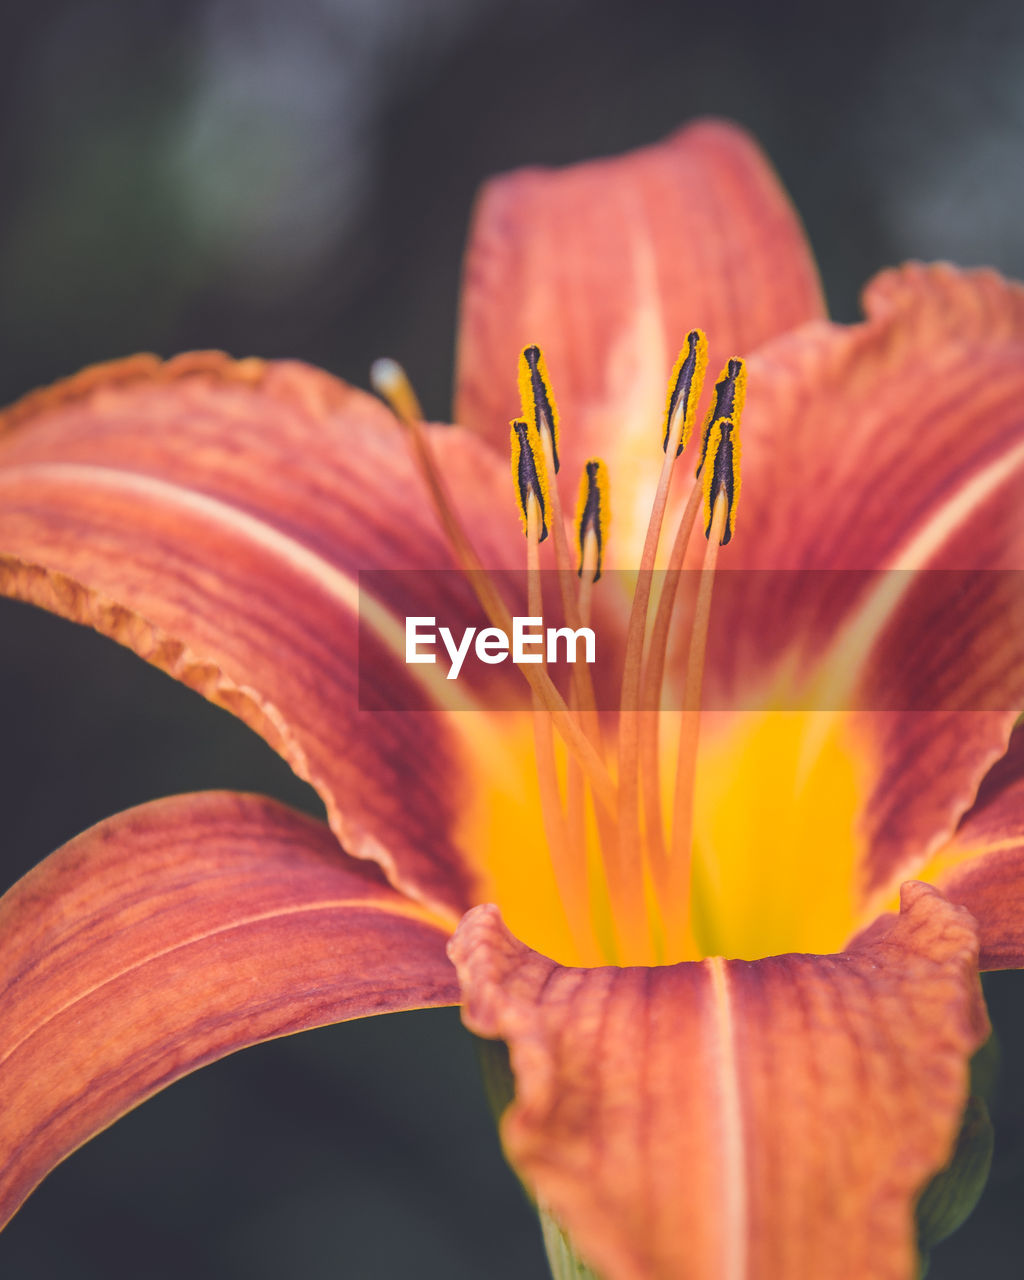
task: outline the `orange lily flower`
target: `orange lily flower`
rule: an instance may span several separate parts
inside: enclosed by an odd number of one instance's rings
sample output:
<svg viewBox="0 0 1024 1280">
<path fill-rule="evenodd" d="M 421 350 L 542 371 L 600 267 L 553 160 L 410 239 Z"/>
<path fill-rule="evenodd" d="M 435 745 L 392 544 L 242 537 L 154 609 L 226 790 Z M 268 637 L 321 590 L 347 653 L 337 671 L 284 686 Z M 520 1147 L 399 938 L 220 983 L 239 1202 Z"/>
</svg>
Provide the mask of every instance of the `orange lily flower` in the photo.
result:
<svg viewBox="0 0 1024 1280">
<path fill-rule="evenodd" d="M 967 1098 L 968 1060 L 989 1034 L 978 970 L 1024 965 L 1024 782 L 1012 729 L 1024 692 L 1012 634 L 1012 571 L 1024 564 L 1024 292 L 991 273 L 908 265 L 868 286 L 862 325 L 830 324 L 803 233 L 769 166 L 737 128 L 705 122 L 625 158 L 501 177 L 483 191 L 468 252 L 453 427 L 424 426 L 398 373 L 380 374 L 404 426 L 378 400 L 302 364 L 190 354 L 165 363 L 146 355 L 94 368 L 18 403 L 0 421 L 0 589 L 106 633 L 247 722 L 323 797 L 328 826 L 258 797 L 210 792 L 161 800 L 110 818 L 47 858 L 1 900 L 0 1217 L 5 1222 L 47 1171 L 116 1117 L 185 1073 L 247 1044 L 343 1018 L 461 1002 L 469 1029 L 508 1044 L 516 1094 L 501 1120 L 506 1153 L 542 1209 L 604 1280 L 911 1279 L 917 1265 L 914 1204 L 950 1158 Z M 360 570 L 467 569 L 494 618 L 491 571 L 539 564 L 542 518 L 564 582 L 569 538 L 552 470 L 556 403 L 562 473 L 613 485 L 614 524 L 589 520 L 608 492 L 585 488 L 577 534 L 586 572 L 578 613 L 614 597 L 622 578 L 591 588 L 599 530 L 605 567 L 640 571 L 625 624 L 611 607 L 602 623 L 622 679 L 621 711 L 611 716 L 581 676 L 570 694 L 532 676 L 533 709 L 464 712 L 429 670 L 403 662 L 402 616 L 469 617 L 461 574 L 375 575 L 361 600 Z M 668 564 L 671 528 L 706 594 L 683 598 L 659 656 L 652 566 Z M 517 471 L 527 538 L 517 529 L 507 450 L 519 360 L 525 424 L 516 437 L 538 475 Z M 705 332 L 719 382 L 706 427 L 676 465 L 676 444 L 695 416 Z M 959 587 L 938 615 L 928 582 L 932 570 L 957 571 Z M 703 437 L 709 453 L 693 503 L 683 504 Z M 659 714 L 644 692 L 665 687 L 681 714 Z M 707 508 L 687 551 L 697 497 Z"/>
</svg>

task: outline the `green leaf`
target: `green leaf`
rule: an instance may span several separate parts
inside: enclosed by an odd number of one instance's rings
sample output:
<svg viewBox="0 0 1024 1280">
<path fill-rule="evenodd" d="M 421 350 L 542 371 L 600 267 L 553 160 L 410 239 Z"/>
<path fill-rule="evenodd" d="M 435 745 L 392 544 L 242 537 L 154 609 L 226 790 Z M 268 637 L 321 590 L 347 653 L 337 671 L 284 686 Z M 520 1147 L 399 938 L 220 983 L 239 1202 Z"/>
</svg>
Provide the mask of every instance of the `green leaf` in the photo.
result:
<svg viewBox="0 0 1024 1280">
<path fill-rule="evenodd" d="M 514 1098 L 515 1090 L 514 1079 L 510 1064 L 508 1047 L 505 1042 L 475 1038 L 478 1058 L 486 1096 L 495 1122 L 499 1121 L 504 1111 Z"/>
<path fill-rule="evenodd" d="M 926 1275 L 930 1250 L 962 1225 L 978 1203 L 987 1181 L 992 1161 L 994 1134 L 986 1103 L 980 1097 L 972 1096 L 968 1101 L 962 1126 L 951 1161 L 929 1184 L 921 1196 L 917 1206 L 918 1240 L 922 1261 L 919 1277 Z"/>
<path fill-rule="evenodd" d="M 545 1248 L 551 1270 L 553 1280 L 599 1280 L 595 1273 L 580 1260 L 569 1238 L 560 1226 L 542 1209 L 538 1208 Z"/>
<path fill-rule="evenodd" d="M 476 1047 L 486 1095 L 494 1118 L 497 1122 L 514 1097 L 515 1085 L 509 1059 L 508 1047 L 504 1042 L 476 1038 Z M 553 1280 L 599 1280 L 595 1273 L 580 1260 L 569 1238 L 563 1230 L 534 1200 L 528 1188 L 521 1183 L 525 1194 L 538 1213 L 545 1248 Z"/>
</svg>

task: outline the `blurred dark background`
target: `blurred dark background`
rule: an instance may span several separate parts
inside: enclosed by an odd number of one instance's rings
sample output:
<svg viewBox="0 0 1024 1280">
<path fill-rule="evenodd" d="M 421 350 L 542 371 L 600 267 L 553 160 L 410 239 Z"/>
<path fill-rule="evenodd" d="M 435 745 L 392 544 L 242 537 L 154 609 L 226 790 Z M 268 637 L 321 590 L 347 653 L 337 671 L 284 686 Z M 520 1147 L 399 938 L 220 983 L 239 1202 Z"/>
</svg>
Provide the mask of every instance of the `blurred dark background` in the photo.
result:
<svg viewBox="0 0 1024 1280">
<path fill-rule="evenodd" d="M 856 318 L 858 288 L 876 268 L 911 256 L 987 264 L 1024 276 L 1024 8 L 1015 0 L 828 6 L 743 0 L 730 6 L 597 0 L 39 0 L 4 7 L 0 60 L 0 400 L 87 364 L 130 352 L 214 346 L 239 354 L 304 357 L 363 385 L 371 358 L 390 353 L 406 363 L 431 415 L 447 415 L 461 246 L 474 189 L 490 173 L 526 162 L 565 162 L 650 142 L 694 114 L 723 113 L 748 125 L 773 157 L 806 221 L 836 318 Z M 0 1273 L 18 1280 L 222 1277 L 226 1280 L 446 1277 L 450 1280 L 538 1280 L 546 1273 L 533 1220 L 503 1162 L 477 1079 L 472 1045 L 451 1010 L 344 1025 L 247 1051 L 173 1087 L 75 1155 L 47 1181 L 0 1239 Z M 0 606 L 2 873 L 6 884 L 79 829 L 125 806 L 179 790 L 225 786 L 266 792 L 319 813 L 317 801 L 249 731 L 102 639 L 20 605 Z M 930 1277 L 1019 1277 L 1024 1246 L 1024 987 L 1014 974 L 987 984 L 1004 1051 L 995 1175 L 970 1224 L 935 1254 Z"/>
</svg>

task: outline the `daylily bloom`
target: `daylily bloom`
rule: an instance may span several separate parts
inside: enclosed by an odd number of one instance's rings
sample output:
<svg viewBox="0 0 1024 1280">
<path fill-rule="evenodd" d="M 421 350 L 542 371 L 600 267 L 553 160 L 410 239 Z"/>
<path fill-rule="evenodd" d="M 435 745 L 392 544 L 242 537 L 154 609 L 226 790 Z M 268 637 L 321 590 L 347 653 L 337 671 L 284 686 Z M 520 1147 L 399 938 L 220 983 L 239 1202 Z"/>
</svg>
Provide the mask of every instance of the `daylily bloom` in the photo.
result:
<svg viewBox="0 0 1024 1280">
<path fill-rule="evenodd" d="M 302 364 L 190 354 L 165 363 L 146 355 L 94 368 L 16 404 L 0 422 L 0 585 L 5 592 L 99 629 L 246 721 L 323 797 L 327 826 L 257 796 L 209 793 L 160 800 L 111 818 L 47 858 L 3 898 L 0 1213 L 5 1221 L 50 1168 L 117 1116 L 186 1072 L 253 1042 L 349 1017 L 459 1002 L 472 1032 L 507 1043 L 516 1092 L 501 1121 L 506 1153 L 538 1204 L 604 1280 L 910 1279 L 917 1268 L 914 1210 L 919 1193 L 950 1158 L 967 1100 L 968 1062 L 989 1033 L 977 972 L 1024 964 L 1024 785 L 1013 725 L 1024 700 L 1010 572 L 1024 565 L 1024 292 L 992 273 L 910 265 L 871 282 L 861 325 L 830 324 L 802 231 L 769 166 L 737 128 L 704 122 L 622 159 L 507 175 L 484 188 L 468 247 L 453 427 L 424 426 L 399 374 L 381 374 L 404 426 L 380 401 Z M 520 709 L 455 706 L 438 668 L 404 663 L 403 617 L 481 621 L 462 573 L 375 575 L 360 599 L 359 570 L 465 569 L 491 619 L 502 614 L 492 571 L 557 564 L 562 586 L 573 540 L 584 554 L 566 609 L 599 616 L 622 689 L 616 715 L 580 673 L 569 691 L 538 667 Z M 673 529 L 701 588 L 661 614 L 651 566 L 670 564 Z M 604 569 L 641 570 L 624 612 L 613 607 L 622 576 L 592 584 L 600 549 Z M 694 424 L 705 358 L 712 410 L 677 463 L 681 434 Z M 556 484 L 584 476 L 578 525 L 566 522 Z M 703 515 L 684 502 L 703 444 Z M 934 570 L 957 571 L 957 591 L 935 606 Z M 521 412 L 515 480 L 509 478 L 509 420 Z"/>
</svg>

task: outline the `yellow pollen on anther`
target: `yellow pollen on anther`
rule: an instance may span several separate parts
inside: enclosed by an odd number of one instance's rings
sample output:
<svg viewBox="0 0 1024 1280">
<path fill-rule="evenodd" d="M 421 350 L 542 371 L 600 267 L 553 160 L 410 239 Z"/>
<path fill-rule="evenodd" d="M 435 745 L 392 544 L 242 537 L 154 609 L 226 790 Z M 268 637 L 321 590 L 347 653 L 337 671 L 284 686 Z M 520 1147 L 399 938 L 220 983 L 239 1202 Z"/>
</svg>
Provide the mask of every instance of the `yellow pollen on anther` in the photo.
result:
<svg viewBox="0 0 1024 1280">
<path fill-rule="evenodd" d="M 608 476 L 606 464 L 601 459 L 591 459 L 586 462 L 581 478 L 576 513 L 575 526 L 579 551 L 578 576 L 583 576 L 589 538 L 593 539 L 596 553 L 592 581 L 597 582 L 601 575 L 604 550 L 610 518 L 608 495 Z"/>
<path fill-rule="evenodd" d="M 547 474 L 540 442 L 539 433 L 533 425 L 521 420 L 513 420 L 510 424 L 511 468 L 523 530 L 528 537 L 530 530 L 529 507 L 530 497 L 535 498 L 539 508 L 540 528 L 538 543 L 547 538 L 547 517 L 550 499 Z"/>
<path fill-rule="evenodd" d="M 702 435 L 701 450 L 695 473 L 700 475 L 708 453 L 711 431 L 716 423 L 729 418 L 738 428 L 741 421 L 746 392 L 746 366 L 742 359 L 733 356 L 728 362 L 715 386 L 714 394 L 715 398 L 706 415 Z"/>
<path fill-rule="evenodd" d="M 711 538 L 714 507 L 719 496 L 725 498 L 725 520 L 720 545 L 726 545 L 731 539 L 735 525 L 735 514 L 740 488 L 740 446 L 739 433 L 732 419 L 723 419 L 715 422 L 710 431 L 706 451 L 709 462 L 703 469 L 701 479 L 703 498 L 705 537 Z"/>
<path fill-rule="evenodd" d="M 670 375 L 665 412 L 663 450 L 668 451 L 671 436 L 678 432 L 677 457 L 683 452 L 692 432 L 697 407 L 703 385 L 708 359 L 707 338 L 701 330 L 692 330 L 687 336 L 687 342 L 680 352 Z"/>
<path fill-rule="evenodd" d="M 542 352 L 538 346 L 530 345 L 522 351 L 519 362 L 518 386 L 522 407 L 522 416 L 541 432 L 546 432 L 550 439 L 553 462 L 553 469 L 556 474 L 560 468 L 558 449 L 559 433 L 559 420 L 557 407 L 551 389 L 551 384 Z"/>
</svg>

